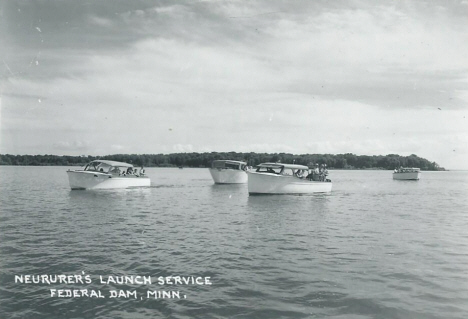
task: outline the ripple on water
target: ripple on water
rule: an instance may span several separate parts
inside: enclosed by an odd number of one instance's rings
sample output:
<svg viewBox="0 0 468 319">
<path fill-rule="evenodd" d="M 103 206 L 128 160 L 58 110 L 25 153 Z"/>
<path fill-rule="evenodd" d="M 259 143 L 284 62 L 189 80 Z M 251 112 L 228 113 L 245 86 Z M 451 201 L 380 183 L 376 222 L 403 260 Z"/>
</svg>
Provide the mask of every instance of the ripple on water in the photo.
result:
<svg viewBox="0 0 468 319">
<path fill-rule="evenodd" d="M 64 168 L 34 168 L 0 167 L 0 254 L 0 317 L 11 318 L 302 318 L 464 318 L 468 310 L 467 236 L 468 216 L 468 172 L 424 172 L 424 179 L 415 183 L 396 183 L 386 171 L 334 171 L 334 189 L 332 194 L 307 196 L 248 196 L 247 185 L 214 185 L 206 169 L 148 169 L 153 185 L 144 189 L 92 191 L 69 191 Z M 210 276 L 214 285 L 173 287 L 154 285 L 150 289 L 179 289 L 188 298 L 180 300 L 154 300 L 69 298 L 48 298 L 48 286 L 14 284 L 14 274 L 75 274 L 84 271 L 90 275 Z M 136 289 L 143 293 L 148 287 L 103 285 L 94 282 L 86 288 L 108 290 L 114 288 Z M 18 186 L 18 177 L 24 184 Z"/>
</svg>

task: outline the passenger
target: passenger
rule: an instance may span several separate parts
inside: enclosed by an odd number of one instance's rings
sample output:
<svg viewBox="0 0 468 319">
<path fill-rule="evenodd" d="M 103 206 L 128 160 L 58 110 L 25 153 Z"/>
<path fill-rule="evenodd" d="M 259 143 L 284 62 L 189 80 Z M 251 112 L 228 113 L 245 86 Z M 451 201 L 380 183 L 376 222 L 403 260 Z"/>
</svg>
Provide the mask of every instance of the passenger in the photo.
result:
<svg viewBox="0 0 468 319">
<path fill-rule="evenodd" d="M 300 179 L 304 178 L 303 174 L 304 174 L 303 170 L 299 169 L 300 170 L 297 170 L 295 175 L 299 178 L 302 178 Z"/>
<path fill-rule="evenodd" d="M 313 175 L 312 177 L 314 181 L 319 181 L 320 175 L 319 164 L 317 163 L 316 162 L 315 167 L 313 171 Z"/>
<path fill-rule="evenodd" d="M 323 171 L 323 181 L 327 181 L 327 177 L 328 173 L 327 166 L 328 165 L 324 164 Z"/>
<path fill-rule="evenodd" d="M 140 171 L 140 176 L 144 176 L 145 175 L 145 171 L 143 167 L 144 166 L 141 166 Z"/>
<path fill-rule="evenodd" d="M 130 166 L 127 170 L 126 174 L 129 175 L 131 175 L 133 170 L 132 169 Z"/>
<path fill-rule="evenodd" d="M 319 168 L 320 174 L 320 181 L 325 181 L 326 179 L 327 174 L 328 176 L 328 172 L 326 168 L 326 164 L 320 164 L 320 170 Z"/>
</svg>

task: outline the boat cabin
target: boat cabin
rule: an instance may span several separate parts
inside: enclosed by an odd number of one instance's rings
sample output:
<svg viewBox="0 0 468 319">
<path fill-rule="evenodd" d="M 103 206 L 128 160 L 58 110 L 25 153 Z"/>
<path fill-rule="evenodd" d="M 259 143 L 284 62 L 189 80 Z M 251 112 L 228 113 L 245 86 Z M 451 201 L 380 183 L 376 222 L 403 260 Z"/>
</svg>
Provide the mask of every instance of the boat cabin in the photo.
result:
<svg viewBox="0 0 468 319">
<path fill-rule="evenodd" d="M 215 169 L 227 169 L 242 170 L 246 170 L 247 166 L 246 167 L 247 163 L 245 162 L 240 161 L 224 160 L 216 160 L 212 162 L 212 168 Z"/>
<path fill-rule="evenodd" d="M 124 174 L 133 174 L 134 172 L 133 165 L 127 163 L 107 160 L 96 160 L 91 162 L 85 166 L 84 171 L 88 171 L 99 172 L 107 174 L 119 175 Z"/>
<path fill-rule="evenodd" d="M 420 172 L 420 168 L 406 168 L 400 167 L 402 168 L 395 169 L 394 172 L 397 173 L 411 173 Z"/>
<path fill-rule="evenodd" d="M 280 175 L 291 176 L 306 176 L 309 170 L 308 166 L 292 164 L 270 163 L 262 163 L 257 166 L 256 172 L 263 173 L 268 173 Z"/>
</svg>

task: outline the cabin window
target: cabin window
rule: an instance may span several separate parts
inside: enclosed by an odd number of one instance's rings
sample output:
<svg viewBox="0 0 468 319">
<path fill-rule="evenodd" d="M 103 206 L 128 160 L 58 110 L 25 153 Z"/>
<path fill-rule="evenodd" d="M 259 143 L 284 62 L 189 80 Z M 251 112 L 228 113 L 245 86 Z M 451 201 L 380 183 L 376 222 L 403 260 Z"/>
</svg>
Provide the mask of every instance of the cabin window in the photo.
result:
<svg viewBox="0 0 468 319">
<path fill-rule="evenodd" d="M 282 170 L 282 167 L 259 167 L 256 171 L 256 172 L 267 173 L 280 174 Z"/>
<path fill-rule="evenodd" d="M 212 168 L 222 169 L 225 168 L 225 162 L 219 161 L 214 161 L 212 164 Z"/>
<path fill-rule="evenodd" d="M 108 173 L 110 168 L 111 168 L 111 166 L 107 164 L 101 163 L 96 167 L 97 171 L 101 172 Z"/>
<path fill-rule="evenodd" d="M 108 173 L 111 166 L 107 164 L 101 163 L 91 163 L 87 165 L 84 170 L 87 171 L 96 171 L 101 172 Z"/>
<path fill-rule="evenodd" d="M 241 166 L 241 164 L 239 163 L 233 163 L 222 161 L 214 161 L 212 164 L 212 168 L 217 169 L 234 169 L 239 170 Z"/>
<path fill-rule="evenodd" d="M 97 167 L 96 169 L 97 163 L 91 163 L 89 164 L 85 167 L 85 171 L 97 171 Z"/>
<path fill-rule="evenodd" d="M 121 173 L 120 169 L 118 168 L 120 167 L 111 167 L 113 168 L 109 170 L 109 173 L 116 175 L 120 175 Z"/>
</svg>

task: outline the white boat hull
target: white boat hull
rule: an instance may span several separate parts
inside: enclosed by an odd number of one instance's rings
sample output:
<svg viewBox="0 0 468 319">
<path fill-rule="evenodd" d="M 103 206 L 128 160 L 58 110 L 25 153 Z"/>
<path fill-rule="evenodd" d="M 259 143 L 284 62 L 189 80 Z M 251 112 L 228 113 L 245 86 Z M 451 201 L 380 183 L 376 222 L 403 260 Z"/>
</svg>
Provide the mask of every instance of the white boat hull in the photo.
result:
<svg viewBox="0 0 468 319">
<path fill-rule="evenodd" d="M 242 170 L 228 169 L 220 168 L 222 169 L 214 168 L 209 168 L 210 173 L 213 179 L 216 184 L 240 184 L 247 183 L 248 177 L 246 172 Z"/>
<path fill-rule="evenodd" d="M 115 176 L 108 174 L 98 172 L 86 171 L 67 171 L 70 186 L 72 190 L 79 189 L 113 189 L 135 187 L 146 187 L 150 186 L 150 178 L 145 176 L 138 177 L 136 176 Z"/>
<path fill-rule="evenodd" d="M 393 173 L 393 179 L 396 180 L 419 180 L 420 178 L 421 173 L 419 172 L 396 172 L 398 173 Z"/>
<path fill-rule="evenodd" d="M 249 194 L 307 194 L 327 192 L 331 192 L 332 188 L 332 182 L 312 181 L 305 179 L 300 179 L 296 177 L 266 173 L 248 172 L 248 188 Z"/>
</svg>

